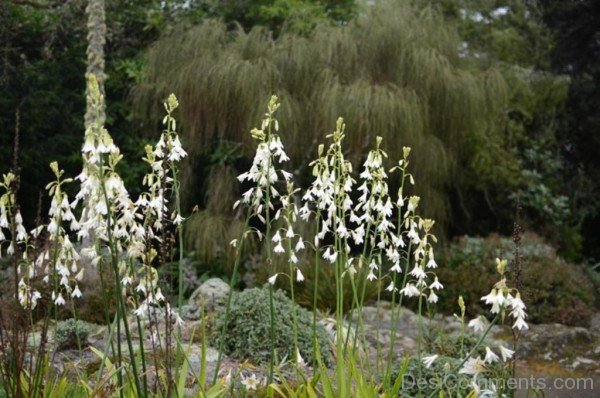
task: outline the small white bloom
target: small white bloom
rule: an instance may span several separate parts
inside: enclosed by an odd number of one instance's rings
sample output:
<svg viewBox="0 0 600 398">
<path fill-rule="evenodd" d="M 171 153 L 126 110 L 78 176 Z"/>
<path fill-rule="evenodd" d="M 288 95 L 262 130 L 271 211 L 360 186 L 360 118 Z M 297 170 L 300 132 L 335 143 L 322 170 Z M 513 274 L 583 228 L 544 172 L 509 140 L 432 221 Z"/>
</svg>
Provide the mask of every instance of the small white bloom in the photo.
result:
<svg viewBox="0 0 600 398">
<path fill-rule="evenodd" d="M 431 303 L 437 303 L 438 299 L 438 297 L 434 292 L 433 290 L 430 290 L 430 294 L 427 299 L 428 302 Z"/>
<path fill-rule="evenodd" d="M 272 239 L 272 240 L 274 243 L 278 243 L 281 242 L 281 236 L 279 231 L 277 231 L 274 235 Z"/>
<path fill-rule="evenodd" d="M 487 371 L 484 361 L 479 357 L 476 358 L 470 357 L 465 363 L 463 367 L 459 371 L 460 374 L 476 375 Z"/>
<path fill-rule="evenodd" d="M 499 359 L 498 355 L 497 355 L 488 347 L 486 347 L 486 353 L 484 361 L 488 363 L 492 363 L 498 361 Z"/>
<path fill-rule="evenodd" d="M 292 227 L 289 227 L 286 233 L 286 237 L 289 238 L 293 238 L 295 235 L 293 230 Z"/>
<path fill-rule="evenodd" d="M 419 296 L 420 292 L 418 288 L 414 285 L 410 283 L 408 283 L 404 288 L 400 290 L 400 293 L 403 294 L 408 297 Z"/>
<path fill-rule="evenodd" d="M 271 283 L 269 284 L 274 285 L 276 282 L 276 280 L 278 276 L 278 274 L 276 274 L 274 275 L 269 278 L 268 279 L 268 283 Z"/>
<path fill-rule="evenodd" d="M 423 364 L 424 364 L 426 368 L 430 368 L 433 363 L 438 357 L 438 355 L 433 355 L 429 356 L 426 356 L 422 358 Z"/>
<path fill-rule="evenodd" d="M 82 297 L 82 293 L 79 288 L 77 284 L 73 292 L 72 293 L 72 297 L 77 298 L 78 298 Z"/>
<path fill-rule="evenodd" d="M 55 300 L 54 299 L 55 304 L 60 306 L 65 305 L 66 302 L 62 295 L 62 293 L 59 293 Z"/>
<path fill-rule="evenodd" d="M 508 361 L 506 360 L 511 359 L 514 354 L 514 351 L 507 348 L 502 345 L 501 345 L 498 347 L 503 361 Z"/>
<path fill-rule="evenodd" d="M 275 247 L 274 250 L 275 253 L 279 253 L 280 254 L 285 252 L 285 250 L 280 241 Z"/>
<path fill-rule="evenodd" d="M 260 381 L 256 376 L 255 374 L 250 374 L 252 375 L 244 378 L 242 378 L 241 382 L 247 390 L 256 390 L 258 386 L 260 386 L 261 382 Z"/>
<path fill-rule="evenodd" d="M 482 319 L 482 317 L 478 317 L 469 321 L 468 326 L 474 329 L 474 332 L 484 331 L 484 330 L 486 326 Z"/>
<path fill-rule="evenodd" d="M 301 269 L 297 269 L 296 276 L 296 278 L 297 282 L 301 282 L 305 280 L 304 276 L 300 270 Z"/>
<path fill-rule="evenodd" d="M 527 323 L 525 322 L 523 318 L 517 318 L 516 322 L 513 324 L 513 328 L 519 329 L 520 330 L 525 329 L 529 329 L 529 327 Z"/>
<path fill-rule="evenodd" d="M 438 290 L 443 289 L 443 285 L 439 282 L 438 277 L 436 276 L 433 283 L 428 287 L 431 289 L 436 289 Z"/>
</svg>

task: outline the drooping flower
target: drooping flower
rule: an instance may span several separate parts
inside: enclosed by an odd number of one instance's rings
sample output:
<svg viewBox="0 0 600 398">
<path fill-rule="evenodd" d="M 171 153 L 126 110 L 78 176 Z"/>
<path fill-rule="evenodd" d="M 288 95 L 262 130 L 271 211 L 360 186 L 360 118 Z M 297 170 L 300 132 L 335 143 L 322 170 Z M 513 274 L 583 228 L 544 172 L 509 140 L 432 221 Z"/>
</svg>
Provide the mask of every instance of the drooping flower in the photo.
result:
<svg viewBox="0 0 600 398">
<path fill-rule="evenodd" d="M 472 328 L 473 328 L 474 332 L 483 332 L 486 326 L 484 322 L 482 317 L 480 316 L 469 321 L 468 326 Z"/>
<path fill-rule="evenodd" d="M 426 368 L 430 368 L 434 361 L 440 356 L 436 354 L 437 355 L 426 356 L 422 358 L 422 361 Z"/>
<path fill-rule="evenodd" d="M 490 348 L 491 347 L 486 347 L 486 353 L 484 361 L 488 363 L 492 363 L 498 361 L 499 359 L 498 355 L 493 352 Z"/>
<path fill-rule="evenodd" d="M 486 366 L 485 361 L 480 358 L 482 357 L 470 357 L 459 371 L 460 374 L 464 374 L 471 375 L 475 376 L 488 370 Z"/>
<path fill-rule="evenodd" d="M 507 361 L 507 360 L 512 358 L 514 354 L 514 351 L 507 348 L 502 345 L 499 345 L 498 347 L 503 361 Z"/>
</svg>

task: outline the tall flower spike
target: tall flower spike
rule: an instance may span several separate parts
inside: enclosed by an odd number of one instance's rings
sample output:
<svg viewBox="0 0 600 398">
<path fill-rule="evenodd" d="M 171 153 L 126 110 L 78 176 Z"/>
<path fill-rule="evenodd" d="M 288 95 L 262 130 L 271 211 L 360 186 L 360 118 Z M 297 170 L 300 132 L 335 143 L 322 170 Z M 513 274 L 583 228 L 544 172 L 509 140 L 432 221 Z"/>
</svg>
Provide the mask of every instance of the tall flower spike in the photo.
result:
<svg viewBox="0 0 600 398">
<path fill-rule="evenodd" d="M 360 175 L 362 182 L 358 189 L 361 194 L 357 201 L 350 218 L 357 226 L 353 233 L 354 244 L 360 245 L 364 242 L 364 251 L 373 253 L 371 261 L 369 265 L 370 271 L 367 277 L 368 280 L 376 280 L 374 270 L 379 269 L 381 264 L 375 263 L 382 258 L 379 253 L 385 253 L 387 258 L 392 262 L 394 271 L 399 269 L 400 255 L 396 248 L 391 245 L 393 233 L 395 227 L 391 221 L 393 210 L 393 205 L 389 194 L 387 180 L 388 176 L 385 170 L 384 160 L 388 156 L 381 148 L 382 138 L 377 136 L 375 148 L 369 152 L 363 166 L 363 170 Z"/>
<path fill-rule="evenodd" d="M 310 163 L 314 179 L 311 185 L 302 198 L 304 205 L 299 211 L 300 217 L 304 220 L 308 220 L 313 212 L 319 215 L 317 222 L 320 231 L 315 236 L 315 246 L 319 247 L 321 242 L 329 235 L 334 236 L 336 235 L 341 238 L 341 249 L 339 253 L 330 247 L 325 248 L 325 252 L 321 256 L 334 264 L 339 254 L 346 254 L 350 252 L 349 239 L 354 233 L 349 226 L 348 222 L 352 212 L 353 201 L 350 196 L 353 187 L 356 182 L 352 176 L 352 164 L 345 159 L 342 147 L 344 136 L 345 125 L 342 118 L 338 118 L 336 125 L 336 130 L 327 136 L 332 142 L 326 151 L 322 144 L 318 149 L 318 158 Z"/>
<path fill-rule="evenodd" d="M 41 298 L 41 294 L 34 288 L 30 285 L 30 280 L 36 275 L 36 271 L 34 263 L 30 257 L 30 252 L 29 235 L 25 229 L 20 211 L 16 201 L 16 187 L 18 180 L 14 174 L 9 172 L 5 174 L 0 182 L 0 257 L 2 257 L 2 251 L 5 247 L 6 255 L 13 256 L 17 266 L 15 277 L 20 279 L 17 285 L 16 298 L 23 307 L 32 309 L 36 307 L 37 301 Z"/>
<path fill-rule="evenodd" d="M 397 171 L 401 174 L 400 187 L 398 191 L 398 198 L 395 204 L 399 218 L 397 231 L 391 234 L 391 243 L 388 249 L 388 259 L 393 263 L 392 272 L 401 272 L 401 267 L 397 262 L 404 257 L 408 265 L 413 261 L 414 265 L 410 270 L 407 284 L 400 288 L 400 293 L 408 297 L 426 295 L 428 303 L 435 303 L 439 300 L 436 291 L 444 288 L 433 271 L 437 266 L 434 257 L 432 242 L 437 242 L 437 238 L 432 233 L 432 229 L 435 223 L 432 219 L 422 219 L 417 212 L 420 200 L 418 196 L 413 195 L 406 200 L 404 191 L 407 180 L 411 185 L 415 185 L 412 175 L 407 170 L 409 162 L 408 158 L 411 151 L 410 147 L 403 147 L 403 159 L 399 161 L 397 166 L 392 168 L 391 172 Z M 429 282 L 432 277 L 434 282 Z"/>
<path fill-rule="evenodd" d="M 148 317 L 151 309 L 156 307 L 164 302 L 164 297 L 158 286 L 158 274 L 152 264 L 158 254 L 153 247 L 160 243 L 163 232 L 169 223 L 179 228 L 184 219 L 176 210 L 169 215 L 168 206 L 170 194 L 178 189 L 176 174 L 178 170 L 177 163 L 188 155 L 182 147 L 176 130 L 177 126 L 173 113 L 180 103 L 172 93 L 164 104 L 166 114 L 163 120 L 164 129 L 154 147 L 146 145 L 146 155 L 143 159 L 151 168 L 142 181 L 147 190 L 141 194 L 135 203 L 134 212 L 134 218 L 144 219 L 143 226 L 139 224 L 131 224 L 136 227 L 132 237 L 128 242 L 128 253 L 130 257 L 139 260 L 140 266 L 137 272 L 131 272 L 123 281 L 124 285 L 137 284 L 135 291 L 143 297 L 134 313 L 141 317 Z"/>
<path fill-rule="evenodd" d="M 242 203 L 248 206 L 252 216 L 256 216 L 261 222 L 266 223 L 266 211 L 275 209 L 274 200 L 280 196 L 275 185 L 280 181 L 287 181 L 291 178 L 291 174 L 279 168 L 282 163 L 289 160 L 278 133 L 280 125 L 274 115 L 280 106 L 277 96 L 272 96 L 268 104 L 268 110 L 261 124 L 261 129 L 254 128 L 250 133 L 253 139 L 257 141 L 257 148 L 250 169 L 237 177 L 241 183 L 250 182 L 253 186 L 242 195 L 242 199 L 237 201 L 234 206 L 235 207 Z"/>
<path fill-rule="evenodd" d="M 79 288 L 79 283 L 83 277 L 83 269 L 79 268 L 80 256 L 69 237 L 69 232 L 63 224 L 70 225 L 70 230 L 76 230 L 79 225 L 73 213 L 73 207 L 68 198 L 68 194 L 64 191 L 63 186 L 73 181 L 71 178 L 63 179 L 64 171 L 60 169 L 57 163 L 53 162 L 49 165 L 55 176 L 56 180 L 50 183 L 46 187 L 52 199 L 49 212 L 50 220 L 47 229 L 50 245 L 40 256 L 39 266 L 45 263 L 44 270 L 44 281 L 52 285 L 52 297 L 56 305 L 65 305 L 65 297 L 80 298 L 83 294 Z M 45 262 L 43 258 L 49 259 Z"/>
<path fill-rule="evenodd" d="M 296 279 L 299 283 L 305 279 L 297 265 L 298 261 L 298 252 L 304 247 L 301 238 L 294 246 L 294 242 L 298 239 L 292 228 L 296 223 L 299 212 L 294 200 L 295 194 L 301 190 L 295 188 L 293 182 L 287 182 L 287 186 L 286 193 L 281 196 L 282 209 L 276 213 L 275 220 L 283 218 L 283 226 L 277 229 L 271 239 L 276 245 L 274 251 L 275 253 L 283 255 L 285 254 L 290 265 L 290 269 L 295 269 L 296 273 Z M 294 275 L 290 273 L 289 277 L 294 280 Z"/>
</svg>

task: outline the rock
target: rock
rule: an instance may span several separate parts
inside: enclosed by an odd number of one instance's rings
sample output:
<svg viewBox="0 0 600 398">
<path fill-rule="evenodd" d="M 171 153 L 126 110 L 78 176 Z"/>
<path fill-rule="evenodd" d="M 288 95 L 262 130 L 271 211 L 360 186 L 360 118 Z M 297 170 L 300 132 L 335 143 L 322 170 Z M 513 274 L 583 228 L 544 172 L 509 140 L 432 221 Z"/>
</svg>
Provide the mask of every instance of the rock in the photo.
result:
<svg viewBox="0 0 600 398">
<path fill-rule="evenodd" d="M 600 312 L 596 312 L 591 318 L 590 327 L 591 330 L 600 330 Z"/>
<path fill-rule="evenodd" d="M 221 307 L 225 305 L 228 294 L 230 290 L 229 285 L 219 278 L 210 278 L 193 292 L 189 299 L 187 304 L 183 308 L 183 318 L 191 320 L 199 320 L 203 304 L 205 313 L 216 311 Z"/>
</svg>

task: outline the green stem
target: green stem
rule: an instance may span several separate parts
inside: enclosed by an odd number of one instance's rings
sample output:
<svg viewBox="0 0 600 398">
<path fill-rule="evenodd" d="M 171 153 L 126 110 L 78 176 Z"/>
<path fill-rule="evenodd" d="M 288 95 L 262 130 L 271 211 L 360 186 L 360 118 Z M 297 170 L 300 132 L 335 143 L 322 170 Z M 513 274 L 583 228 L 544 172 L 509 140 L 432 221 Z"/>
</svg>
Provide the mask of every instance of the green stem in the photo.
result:
<svg viewBox="0 0 600 398">
<path fill-rule="evenodd" d="M 245 237 L 251 216 L 249 214 L 246 219 L 243 227 L 241 237 L 238 243 L 238 249 L 229 285 L 229 290 L 224 315 L 224 320 L 219 341 L 219 347 L 214 376 L 212 382 L 213 386 L 216 383 L 222 360 L 226 329 L 229 317 L 230 310 L 233 293 L 234 285 L 240 263 L 243 250 L 243 245 L 245 241 Z"/>
<path fill-rule="evenodd" d="M 457 371 L 462 368 L 462 367 L 472 355 L 481 345 L 493 327 L 501 317 L 499 312 L 490 323 L 484 332 L 480 337 L 475 345 L 458 365 L 451 369 L 451 371 L 447 373 L 443 380 L 444 381 L 438 385 L 444 386 L 449 377 L 456 374 Z M 429 395 L 428 398 L 434 398 L 437 394 L 440 389 L 439 387 Z"/>
<path fill-rule="evenodd" d="M 298 372 L 299 372 L 298 361 L 299 350 L 298 341 L 298 336 L 297 315 L 296 308 L 294 304 L 292 307 L 293 332 L 294 334 L 294 347 L 295 351 L 293 355 L 295 359 L 295 365 Z M 288 260 L 289 264 L 290 294 L 292 302 L 295 303 L 294 288 L 294 264 Z M 288 251 L 291 255 L 293 253 L 292 248 L 292 243 L 291 238 L 288 238 Z M 288 222 L 291 226 L 291 214 L 288 208 Z"/>
<path fill-rule="evenodd" d="M 109 247 L 111 254 L 111 259 L 115 280 L 115 292 L 117 303 L 117 311 L 118 317 L 123 317 L 123 325 L 125 330 L 127 343 L 129 351 L 135 385 L 138 396 L 142 396 L 140 387 L 136 361 L 129 329 L 126 310 L 123 297 L 120 286 L 120 275 L 118 267 L 118 254 L 112 234 L 112 221 L 110 205 L 104 179 L 104 173 L 103 158 L 101 155 L 100 160 L 100 178 L 103 195 L 107 210 L 107 231 Z M 117 326 L 117 333 L 119 357 L 119 364 L 122 364 L 120 338 L 120 322 L 118 318 Z M 123 388 L 121 376 L 121 386 Z M 119 375 L 122 373 L 119 370 Z"/>
<path fill-rule="evenodd" d="M 313 300 L 313 358 L 313 369 L 317 369 L 318 362 L 317 361 L 317 355 L 316 355 L 319 351 L 319 345 L 317 331 L 317 312 L 318 290 L 318 285 L 320 269 L 320 257 L 319 246 L 315 246 L 315 275 L 314 279 Z M 319 233 L 320 209 L 318 209 L 316 215 L 316 229 L 315 238 Z"/>
</svg>

